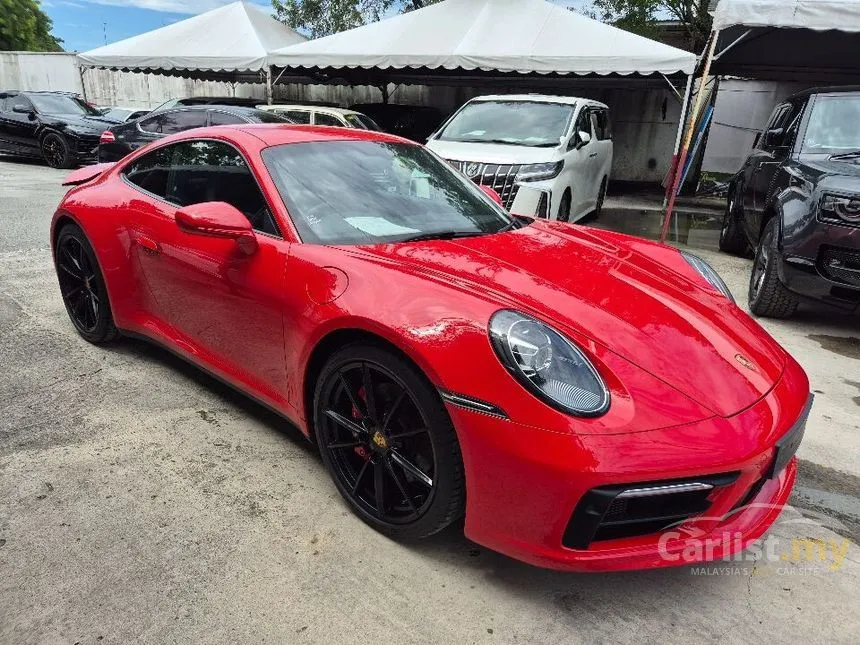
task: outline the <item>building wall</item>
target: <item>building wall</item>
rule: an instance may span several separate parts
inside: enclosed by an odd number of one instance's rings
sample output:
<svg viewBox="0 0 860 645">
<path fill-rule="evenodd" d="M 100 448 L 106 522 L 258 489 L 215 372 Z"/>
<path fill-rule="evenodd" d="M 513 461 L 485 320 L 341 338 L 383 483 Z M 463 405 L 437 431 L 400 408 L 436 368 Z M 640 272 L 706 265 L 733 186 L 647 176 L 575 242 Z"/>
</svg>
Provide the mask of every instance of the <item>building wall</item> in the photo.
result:
<svg viewBox="0 0 860 645">
<path fill-rule="evenodd" d="M 94 104 L 146 108 L 154 107 L 171 98 L 186 96 L 252 96 L 264 101 L 265 89 L 263 84 L 237 84 L 186 79 L 176 77 L 95 69 L 86 69 L 82 80 L 73 54 L 56 53 L 0 52 L 0 89 L 57 90 L 82 93 Z M 610 106 L 614 129 L 614 161 L 612 180 L 660 182 L 666 174 L 671 157 L 680 113 L 680 103 L 668 88 L 656 87 L 645 88 L 616 80 L 601 83 L 572 81 L 551 92 L 596 99 Z M 453 87 L 403 86 L 390 87 L 390 102 L 434 106 L 447 116 L 469 99 L 480 94 L 520 92 L 529 90 L 520 86 L 513 90 L 508 86 Z M 347 106 L 351 104 L 381 101 L 381 93 L 376 87 L 282 84 L 275 87 L 275 101 L 305 100 L 322 101 Z"/>
</svg>

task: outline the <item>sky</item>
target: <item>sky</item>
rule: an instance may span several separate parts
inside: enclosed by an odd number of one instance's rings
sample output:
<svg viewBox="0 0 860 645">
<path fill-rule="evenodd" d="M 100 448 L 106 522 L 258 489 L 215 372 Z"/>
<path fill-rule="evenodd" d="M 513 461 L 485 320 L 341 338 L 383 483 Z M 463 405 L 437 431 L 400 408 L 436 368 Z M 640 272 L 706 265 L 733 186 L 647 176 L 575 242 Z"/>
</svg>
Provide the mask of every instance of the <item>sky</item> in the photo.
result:
<svg viewBox="0 0 860 645">
<path fill-rule="evenodd" d="M 53 34 L 62 39 L 64 48 L 68 51 L 85 51 L 158 28 L 231 2 L 233 0 L 41 0 L 41 6 L 54 22 Z M 590 4 L 589 0 L 550 0 L 559 4 L 581 8 Z M 271 3 L 266 0 L 251 1 L 267 9 L 271 9 Z"/>
</svg>

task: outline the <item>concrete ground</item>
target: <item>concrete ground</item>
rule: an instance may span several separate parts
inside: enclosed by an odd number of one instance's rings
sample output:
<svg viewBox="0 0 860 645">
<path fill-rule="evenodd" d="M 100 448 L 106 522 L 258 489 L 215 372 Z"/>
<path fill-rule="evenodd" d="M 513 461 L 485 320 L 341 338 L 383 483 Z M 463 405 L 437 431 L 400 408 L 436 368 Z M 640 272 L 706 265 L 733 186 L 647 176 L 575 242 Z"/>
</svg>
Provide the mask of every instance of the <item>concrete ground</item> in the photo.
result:
<svg viewBox="0 0 860 645">
<path fill-rule="evenodd" d="M 468 543 L 457 526 L 421 544 L 399 545 L 372 531 L 348 512 L 308 443 L 286 423 L 162 351 L 137 341 L 123 340 L 110 347 L 93 347 L 74 334 L 60 300 L 47 243 L 49 219 L 62 194 L 61 173 L 38 165 L 0 160 L 0 501 L 0 643 L 343 643 L 759 643 L 763 642 L 856 643 L 860 632 L 860 549 L 856 543 L 860 473 L 857 436 L 860 399 L 860 336 L 858 321 L 809 307 L 788 322 L 761 321 L 806 367 L 818 397 L 800 453 L 802 464 L 795 508 L 788 508 L 770 534 L 771 555 L 700 569 L 689 567 L 618 574 L 573 575 L 540 570 Z M 749 261 L 701 251 L 721 272 L 743 305 Z"/>
</svg>

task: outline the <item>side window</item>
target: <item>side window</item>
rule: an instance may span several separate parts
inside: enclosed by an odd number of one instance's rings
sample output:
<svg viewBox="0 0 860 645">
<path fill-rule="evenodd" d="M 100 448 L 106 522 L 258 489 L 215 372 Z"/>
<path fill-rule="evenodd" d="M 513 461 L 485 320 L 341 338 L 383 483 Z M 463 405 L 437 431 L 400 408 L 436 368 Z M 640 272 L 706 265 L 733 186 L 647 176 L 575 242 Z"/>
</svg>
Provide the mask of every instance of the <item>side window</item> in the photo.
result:
<svg viewBox="0 0 860 645">
<path fill-rule="evenodd" d="M 316 112 L 314 116 L 314 121 L 315 125 L 342 127 L 345 125 L 337 117 L 332 115 L 320 112 Z"/>
<path fill-rule="evenodd" d="M 21 95 L 18 95 L 10 97 L 6 100 L 6 111 L 13 111 L 14 108 L 18 106 L 24 107 L 29 110 L 33 110 L 32 104 L 25 96 Z"/>
<path fill-rule="evenodd" d="M 233 205 L 247 217 L 254 229 L 266 233 L 280 236 L 275 220 L 255 179 L 241 154 L 233 147 L 225 143 L 214 141 L 185 141 L 168 147 L 172 152 L 165 196 L 166 200 L 181 207 L 204 202 L 221 201 Z"/>
<path fill-rule="evenodd" d="M 276 113 L 284 115 L 298 124 L 310 124 L 311 120 L 311 115 L 309 111 L 293 110 L 289 110 L 285 111 L 279 111 Z"/>
<path fill-rule="evenodd" d="M 219 111 L 210 111 L 209 115 L 210 121 L 210 125 L 214 126 L 217 125 L 231 125 L 244 123 L 242 118 L 233 114 Z"/>
<path fill-rule="evenodd" d="M 167 180 L 170 168 L 170 164 L 173 145 L 157 149 L 148 154 L 142 156 L 137 160 L 126 167 L 122 173 L 128 181 L 134 184 L 142 189 L 159 197 L 164 198 L 166 194 Z"/>
<path fill-rule="evenodd" d="M 790 104 L 782 104 L 775 109 L 763 133 L 759 138 L 758 147 L 764 150 L 771 150 L 780 144 L 781 140 L 777 141 L 768 133 L 774 129 L 783 128 L 787 125 L 788 116 L 791 109 Z"/>
<path fill-rule="evenodd" d="M 612 136 L 608 110 L 604 109 L 597 109 L 593 111 L 593 122 L 595 135 L 598 140 L 610 140 Z"/>
<path fill-rule="evenodd" d="M 590 117 L 591 111 L 585 107 L 580 112 L 577 118 L 574 130 L 577 132 L 583 131 L 592 134 Z"/>
<path fill-rule="evenodd" d="M 206 125 L 206 110 L 187 110 L 162 113 L 140 122 L 139 126 L 141 130 L 149 133 L 167 135 Z"/>
<path fill-rule="evenodd" d="M 162 115 L 157 115 L 140 121 L 138 126 L 143 132 L 159 134 L 162 132 L 162 128 L 164 116 Z"/>
</svg>

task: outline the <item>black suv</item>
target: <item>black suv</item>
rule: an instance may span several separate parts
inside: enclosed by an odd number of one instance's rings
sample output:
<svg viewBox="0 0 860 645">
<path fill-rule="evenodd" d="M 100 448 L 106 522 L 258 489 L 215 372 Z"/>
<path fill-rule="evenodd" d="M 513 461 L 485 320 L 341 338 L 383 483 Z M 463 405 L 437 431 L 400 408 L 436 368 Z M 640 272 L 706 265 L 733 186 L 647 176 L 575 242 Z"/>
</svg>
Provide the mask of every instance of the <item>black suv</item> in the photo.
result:
<svg viewBox="0 0 860 645">
<path fill-rule="evenodd" d="M 860 302 L 860 87 L 811 89 L 791 96 L 775 108 L 764 131 L 758 137 L 742 169 L 731 180 L 720 238 L 720 250 L 741 254 L 754 247 L 755 256 L 749 289 L 749 307 L 756 315 L 782 318 L 791 317 L 803 295 L 855 312 Z"/>
<path fill-rule="evenodd" d="M 0 92 L 0 152 L 21 156 L 44 159 L 53 168 L 70 168 L 82 162 L 94 162 L 100 135 L 107 127 L 116 124 L 115 120 L 104 118 L 101 112 L 74 95 L 61 92 L 23 92 L 10 90 Z"/>
<path fill-rule="evenodd" d="M 294 123 L 290 119 L 266 111 L 245 107 L 214 105 L 198 105 L 152 112 L 136 120 L 116 125 L 101 133 L 98 149 L 98 161 L 103 162 L 113 162 L 118 161 L 138 148 L 150 142 L 176 133 L 195 128 L 219 125 L 231 125 L 247 123 Z"/>
</svg>

